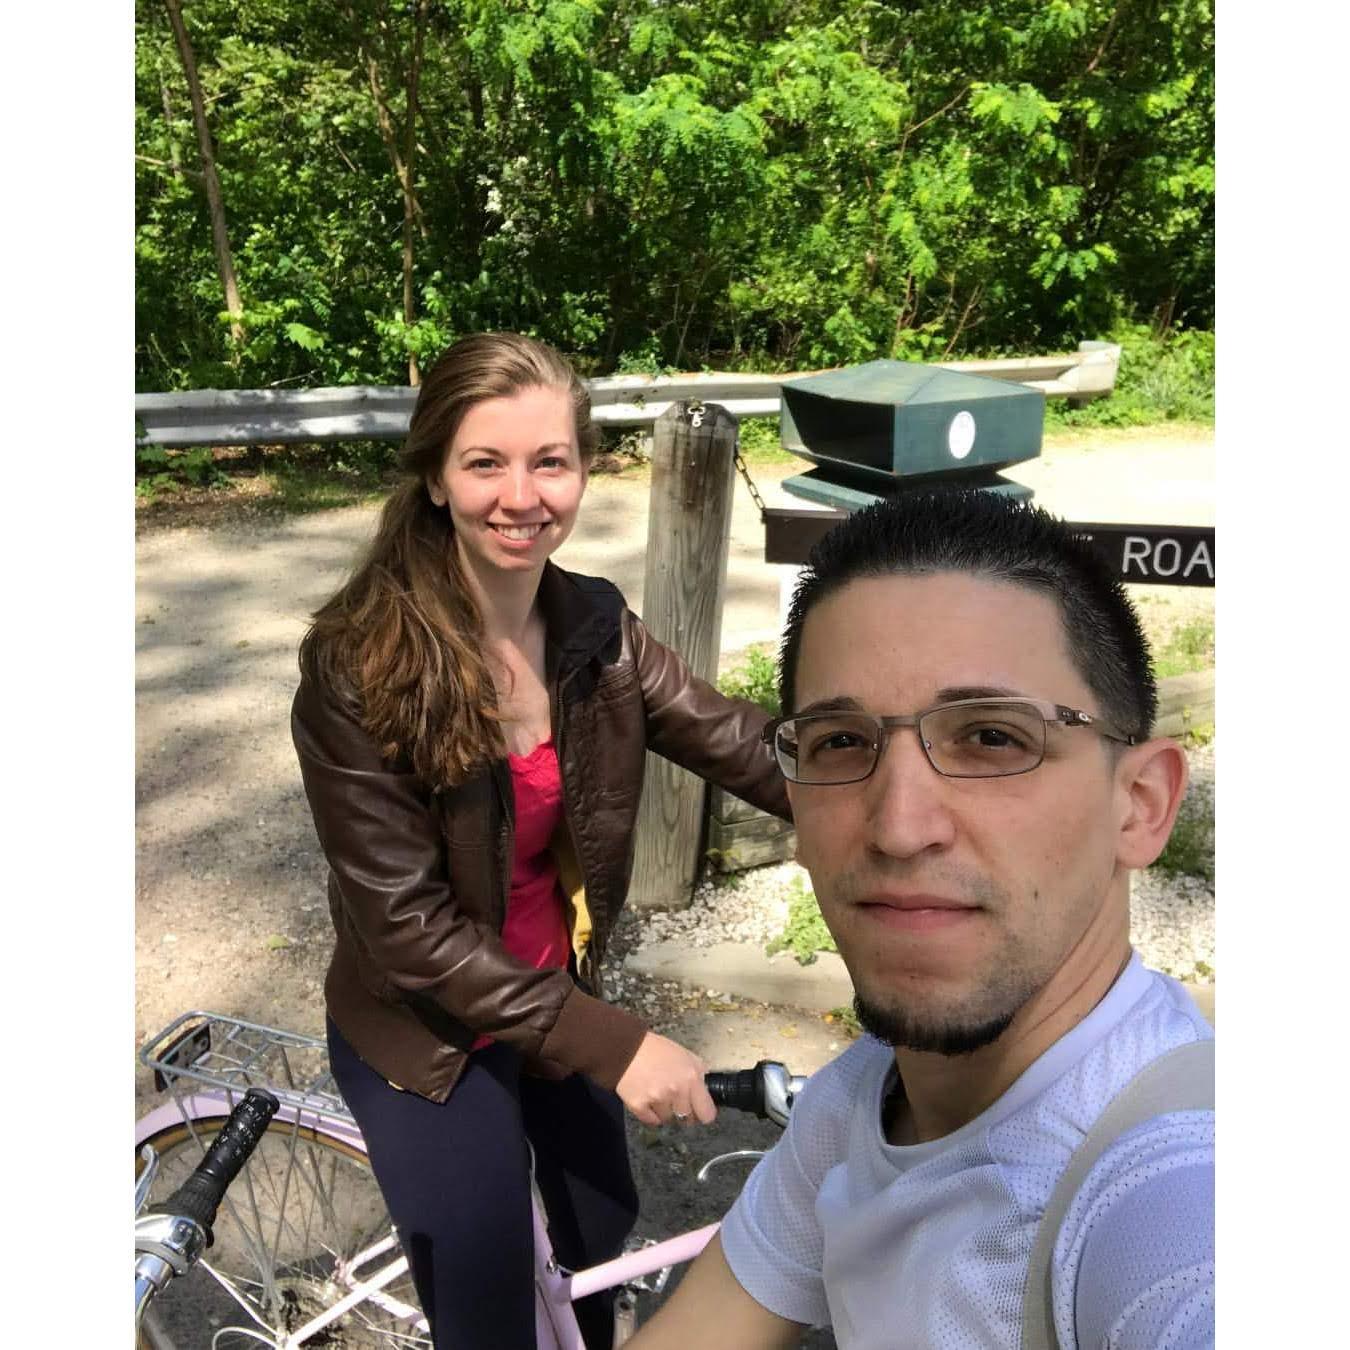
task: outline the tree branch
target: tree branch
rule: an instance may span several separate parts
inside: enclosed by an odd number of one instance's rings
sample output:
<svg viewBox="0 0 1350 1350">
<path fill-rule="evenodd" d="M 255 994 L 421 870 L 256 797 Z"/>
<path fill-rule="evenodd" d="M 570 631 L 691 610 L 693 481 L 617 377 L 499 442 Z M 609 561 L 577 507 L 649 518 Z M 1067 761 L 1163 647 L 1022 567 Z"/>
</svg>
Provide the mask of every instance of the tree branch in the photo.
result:
<svg viewBox="0 0 1350 1350">
<path fill-rule="evenodd" d="M 214 150 L 205 112 L 194 56 L 179 6 L 179 0 L 163 0 L 169 16 L 187 82 L 199 144 L 217 262 L 228 313 L 231 317 L 231 335 L 236 342 L 242 342 L 244 335 L 241 319 L 242 307 L 229 244 L 225 211 L 215 164 Z"/>
<path fill-rule="evenodd" d="M 134 157 L 135 161 L 169 170 L 173 178 L 181 180 L 185 175 L 200 180 L 205 177 L 200 171 L 184 167 L 180 164 L 155 158 L 137 153 Z"/>
<path fill-rule="evenodd" d="M 1109 21 L 1101 42 L 1096 52 L 1089 62 L 1084 72 L 1085 75 L 1093 73 L 1106 51 L 1124 7 L 1124 0 L 1118 4 Z"/>
<path fill-rule="evenodd" d="M 944 114 L 961 101 L 969 92 L 971 85 L 967 84 L 950 100 L 934 112 L 917 123 L 912 124 L 906 129 L 905 136 L 906 141 L 915 132 L 932 121 Z"/>
</svg>

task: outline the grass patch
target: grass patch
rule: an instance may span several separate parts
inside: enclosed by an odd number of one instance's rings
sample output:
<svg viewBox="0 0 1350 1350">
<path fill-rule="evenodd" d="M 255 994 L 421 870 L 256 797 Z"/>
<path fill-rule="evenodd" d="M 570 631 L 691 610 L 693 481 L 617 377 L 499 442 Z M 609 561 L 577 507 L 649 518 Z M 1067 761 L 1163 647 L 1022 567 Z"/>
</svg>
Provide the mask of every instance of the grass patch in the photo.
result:
<svg viewBox="0 0 1350 1350">
<path fill-rule="evenodd" d="M 392 443 L 367 441 L 330 444 L 313 443 L 271 447 L 200 447 L 176 452 L 148 446 L 137 451 L 135 493 L 139 509 L 151 520 L 197 512 L 208 522 L 229 517 L 232 512 L 291 515 L 368 503 L 385 495 L 397 483 L 396 448 Z"/>
<path fill-rule="evenodd" d="M 298 514 L 363 504 L 385 495 L 392 485 L 388 475 L 373 465 L 341 461 L 326 464 L 300 459 L 284 459 L 270 467 L 263 475 L 269 489 L 266 499 L 269 508 L 284 514 Z"/>
<path fill-rule="evenodd" d="M 1170 632 L 1164 645 L 1155 651 L 1153 663 L 1155 678 L 1161 679 L 1195 672 L 1213 667 L 1215 663 L 1215 625 L 1211 618 L 1196 618 L 1179 625 Z"/>
<path fill-rule="evenodd" d="M 789 912 L 784 931 L 769 942 L 765 949 L 768 956 L 786 950 L 791 952 L 801 966 L 813 964 L 819 952 L 837 952 L 837 946 L 822 917 L 815 897 L 798 875 L 788 886 Z"/>
</svg>

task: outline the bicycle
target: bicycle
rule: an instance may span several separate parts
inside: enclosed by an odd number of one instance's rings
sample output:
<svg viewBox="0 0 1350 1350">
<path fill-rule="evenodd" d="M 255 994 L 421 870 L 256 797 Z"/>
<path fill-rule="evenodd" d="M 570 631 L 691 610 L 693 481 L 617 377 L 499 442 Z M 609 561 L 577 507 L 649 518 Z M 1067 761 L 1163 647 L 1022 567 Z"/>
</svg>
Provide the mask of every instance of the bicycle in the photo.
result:
<svg viewBox="0 0 1350 1350">
<path fill-rule="evenodd" d="M 323 1040 L 222 1015 L 193 1010 L 181 1015 L 141 1047 L 138 1057 L 172 1099 L 137 1121 L 138 1207 L 180 1186 L 220 1134 L 231 1111 L 251 1088 L 263 1088 L 278 1104 L 259 1132 L 257 1148 L 223 1198 L 211 1249 L 182 1280 L 179 1300 L 158 1299 L 146 1317 L 149 1345 L 172 1347 L 211 1322 L 220 1323 L 210 1336 L 210 1350 L 226 1350 L 228 1339 L 282 1350 L 341 1345 L 346 1350 L 431 1347 L 407 1264 L 365 1154 L 364 1142 L 333 1081 Z M 584 1271 L 567 1271 L 553 1256 L 537 1192 L 534 1217 L 536 1330 L 539 1350 L 584 1350 L 570 1303 L 597 1290 L 616 1289 L 616 1347 L 635 1330 L 638 1292 L 661 1292 L 672 1269 L 697 1255 L 718 1229 L 716 1223 L 658 1242 L 632 1240 L 625 1254 Z M 707 1075 L 708 1089 L 717 1103 L 783 1124 L 806 1079 L 792 1076 L 782 1065 L 763 1060 L 754 1069 Z M 756 1150 L 737 1150 L 711 1159 L 697 1174 L 700 1181 L 725 1161 L 760 1156 Z M 141 1195 L 147 1143 L 159 1160 Z"/>
</svg>

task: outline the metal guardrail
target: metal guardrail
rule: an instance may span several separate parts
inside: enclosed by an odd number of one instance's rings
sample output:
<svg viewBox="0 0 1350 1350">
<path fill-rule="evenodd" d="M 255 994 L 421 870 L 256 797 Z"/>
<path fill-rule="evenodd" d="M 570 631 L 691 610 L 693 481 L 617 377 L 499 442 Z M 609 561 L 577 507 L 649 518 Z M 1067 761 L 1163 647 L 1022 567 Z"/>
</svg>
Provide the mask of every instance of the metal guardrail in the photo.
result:
<svg viewBox="0 0 1350 1350">
<path fill-rule="evenodd" d="M 213 390 L 136 394 L 137 446 L 261 445 L 303 442 L 402 438 L 406 435 L 417 389 L 392 386 L 345 386 L 296 390 Z M 813 371 L 778 374 L 701 373 L 654 377 L 627 374 L 589 380 L 595 422 L 603 426 L 649 426 L 676 401 L 694 399 L 719 403 L 737 417 L 778 415 L 781 384 Z M 945 368 L 1028 384 L 1051 396 L 1087 399 L 1108 395 L 1115 384 L 1121 350 L 1118 344 L 1084 340 L 1075 354 L 1025 358 L 935 363 Z"/>
</svg>

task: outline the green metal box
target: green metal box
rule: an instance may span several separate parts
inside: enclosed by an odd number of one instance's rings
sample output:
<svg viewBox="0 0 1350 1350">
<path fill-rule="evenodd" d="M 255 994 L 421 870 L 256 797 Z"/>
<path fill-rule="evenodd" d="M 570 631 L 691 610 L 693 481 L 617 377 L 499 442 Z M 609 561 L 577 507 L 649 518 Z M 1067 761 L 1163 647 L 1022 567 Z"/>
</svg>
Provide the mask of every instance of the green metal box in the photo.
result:
<svg viewBox="0 0 1350 1350">
<path fill-rule="evenodd" d="M 1041 450 L 1045 394 L 1028 386 L 917 363 L 878 360 L 855 367 L 822 373 L 782 384 L 780 434 L 784 448 L 822 466 L 821 478 L 852 483 L 867 493 L 887 493 L 911 485 L 895 479 L 989 479 L 995 469 L 1036 457 Z"/>
</svg>

